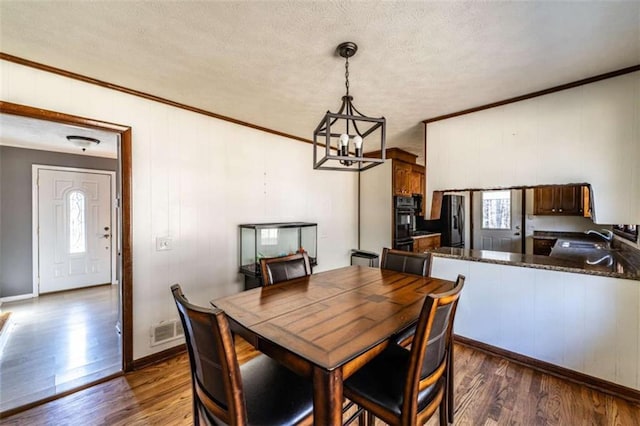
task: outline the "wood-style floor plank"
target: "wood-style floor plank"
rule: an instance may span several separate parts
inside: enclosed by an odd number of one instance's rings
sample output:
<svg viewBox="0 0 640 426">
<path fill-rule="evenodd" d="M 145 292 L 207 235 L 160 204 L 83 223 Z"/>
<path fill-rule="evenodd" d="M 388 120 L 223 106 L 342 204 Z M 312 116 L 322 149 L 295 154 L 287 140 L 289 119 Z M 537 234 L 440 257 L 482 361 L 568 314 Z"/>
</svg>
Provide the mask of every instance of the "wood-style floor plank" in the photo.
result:
<svg viewBox="0 0 640 426">
<path fill-rule="evenodd" d="M 628 426 L 640 425 L 640 406 L 618 398 L 524 367 L 501 358 L 456 345 L 455 351 L 456 425 L 595 425 Z M 58 425 L 188 425 L 192 425 L 191 385 L 187 354 L 183 354 L 167 361 L 126 375 L 2 420 L 2 424 L 7 426 Z M 239 359 L 244 363 L 257 354 L 252 347 L 241 338 L 237 338 L 236 348 Z M 433 426 L 438 425 L 437 412 L 426 425 Z M 385 425 L 377 419 L 376 426 Z"/>
<path fill-rule="evenodd" d="M 5 411 L 79 387 L 121 371 L 122 367 L 121 343 L 115 327 L 118 317 L 118 287 L 112 284 L 42 295 L 36 298 L 6 303 L 2 305 L 3 312 L 11 312 L 12 325 L 4 348 L 0 354 L 0 412 Z"/>
</svg>

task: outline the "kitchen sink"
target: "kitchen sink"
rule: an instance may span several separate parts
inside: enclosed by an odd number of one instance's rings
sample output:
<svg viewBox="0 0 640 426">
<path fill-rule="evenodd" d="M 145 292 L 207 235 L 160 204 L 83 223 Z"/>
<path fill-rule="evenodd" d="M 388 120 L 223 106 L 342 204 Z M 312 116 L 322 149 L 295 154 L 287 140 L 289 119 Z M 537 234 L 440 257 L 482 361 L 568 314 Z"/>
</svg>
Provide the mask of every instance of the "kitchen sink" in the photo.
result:
<svg viewBox="0 0 640 426">
<path fill-rule="evenodd" d="M 605 249 L 609 249 L 605 243 L 593 242 L 583 242 L 567 241 L 563 241 L 561 244 L 562 249 L 563 248 L 589 249 L 596 249 L 600 250 Z"/>
</svg>

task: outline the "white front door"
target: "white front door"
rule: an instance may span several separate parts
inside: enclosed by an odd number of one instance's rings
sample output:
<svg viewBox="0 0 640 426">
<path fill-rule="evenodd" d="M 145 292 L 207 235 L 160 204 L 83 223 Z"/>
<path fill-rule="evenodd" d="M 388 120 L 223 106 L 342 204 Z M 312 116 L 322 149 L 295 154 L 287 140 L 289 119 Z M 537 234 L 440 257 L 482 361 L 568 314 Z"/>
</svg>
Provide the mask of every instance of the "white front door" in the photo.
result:
<svg viewBox="0 0 640 426">
<path fill-rule="evenodd" d="M 474 226 L 473 233 L 474 249 L 488 250 L 518 253 L 522 253 L 522 232 L 521 228 L 522 218 L 522 190 L 487 191 L 474 192 L 472 210 Z"/>
<path fill-rule="evenodd" d="M 108 283 L 112 283 L 112 237 L 112 174 L 95 172 L 82 172 L 39 169 L 37 186 L 38 198 L 39 293 L 52 292 Z"/>
</svg>

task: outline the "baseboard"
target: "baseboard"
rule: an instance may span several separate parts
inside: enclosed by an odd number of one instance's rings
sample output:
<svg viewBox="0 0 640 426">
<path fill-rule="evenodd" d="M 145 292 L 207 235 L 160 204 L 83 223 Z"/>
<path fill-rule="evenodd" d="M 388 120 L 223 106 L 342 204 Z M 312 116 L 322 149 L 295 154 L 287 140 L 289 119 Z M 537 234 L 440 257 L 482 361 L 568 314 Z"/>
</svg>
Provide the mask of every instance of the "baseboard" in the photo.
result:
<svg viewBox="0 0 640 426">
<path fill-rule="evenodd" d="M 137 359 L 132 362 L 132 370 L 138 370 L 143 368 L 166 360 L 174 357 L 185 352 L 186 350 L 186 344 L 182 344 L 153 354 Z"/>
<path fill-rule="evenodd" d="M 610 395 L 622 398 L 637 404 L 640 403 L 640 391 L 578 372 L 543 361 L 494 346 L 458 335 L 454 335 L 454 342 L 488 354 L 494 355 L 547 374 L 585 386 Z"/>
<path fill-rule="evenodd" d="M 0 302 L 3 303 L 16 301 L 28 299 L 32 298 L 37 297 L 37 295 L 32 293 L 28 293 L 28 294 L 17 295 L 15 296 L 11 296 L 0 298 Z"/>
</svg>

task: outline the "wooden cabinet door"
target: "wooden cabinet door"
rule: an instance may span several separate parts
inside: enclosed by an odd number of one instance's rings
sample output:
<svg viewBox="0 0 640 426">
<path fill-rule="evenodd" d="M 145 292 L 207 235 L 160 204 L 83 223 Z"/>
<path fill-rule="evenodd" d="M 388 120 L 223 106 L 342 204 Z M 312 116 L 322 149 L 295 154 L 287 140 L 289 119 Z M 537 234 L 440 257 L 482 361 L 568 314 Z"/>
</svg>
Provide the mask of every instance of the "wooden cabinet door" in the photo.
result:
<svg viewBox="0 0 640 426">
<path fill-rule="evenodd" d="M 555 186 L 534 188 L 534 215 L 583 215 L 583 205 L 582 186 L 578 185 L 564 185 L 560 186 Z"/>
<path fill-rule="evenodd" d="M 441 246 L 441 236 L 439 235 L 435 235 L 437 236 L 432 236 L 425 239 L 426 241 L 426 246 L 425 250 L 433 249 L 438 248 Z"/>
<path fill-rule="evenodd" d="M 416 238 L 414 238 L 414 252 L 422 253 L 431 249 L 439 248 L 441 244 L 441 239 L 440 235 L 435 235 L 433 236 L 427 236 Z"/>
<path fill-rule="evenodd" d="M 423 214 L 424 212 L 424 207 L 426 199 L 426 173 L 421 173 L 420 176 L 420 189 L 419 193 L 422 195 L 423 201 Z M 426 218 L 426 213 L 425 216 Z"/>
<path fill-rule="evenodd" d="M 394 161 L 393 166 L 393 181 L 394 195 L 405 196 L 411 195 L 409 186 L 410 182 L 411 165 L 403 163 Z"/>
<path fill-rule="evenodd" d="M 557 240 L 553 239 L 538 239 L 534 238 L 533 243 L 533 255 L 540 255 L 549 256 Z"/>
<path fill-rule="evenodd" d="M 534 215 L 548 215 L 555 214 L 556 210 L 555 203 L 555 187 L 540 187 L 534 189 Z"/>
<path fill-rule="evenodd" d="M 409 188 L 410 186 L 410 191 L 411 195 L 420 193 L 420 173 L 414 172 L 416 171 L 411 171 L 410 176 L 410 181 Z"/>
<path fill-rule="evenodd" d="M 557 213 L 564 215 L 582 215 L 583 211 L 582 202 L 582 186 L 562 186 L 557 188 L 559 201 L 557 204 Z"/>
</svg>

